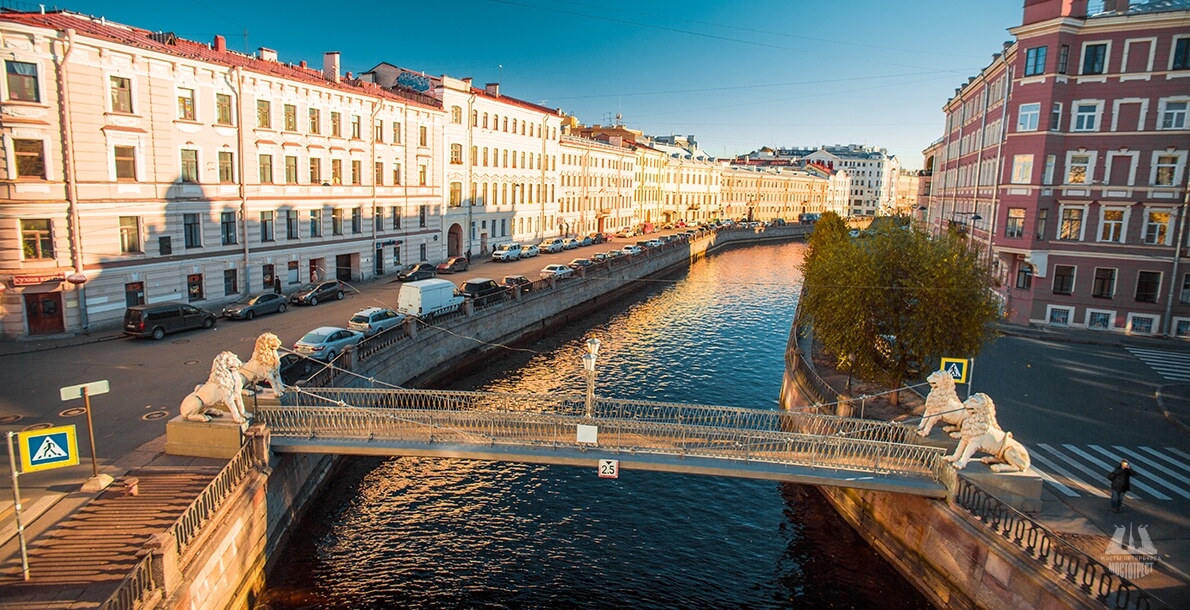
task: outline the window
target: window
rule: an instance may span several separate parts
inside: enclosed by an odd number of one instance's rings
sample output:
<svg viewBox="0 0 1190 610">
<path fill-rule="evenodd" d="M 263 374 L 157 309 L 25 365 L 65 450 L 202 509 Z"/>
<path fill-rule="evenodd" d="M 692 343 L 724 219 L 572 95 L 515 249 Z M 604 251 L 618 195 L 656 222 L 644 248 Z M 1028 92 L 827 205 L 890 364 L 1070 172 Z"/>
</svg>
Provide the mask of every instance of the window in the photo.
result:
<svg viewBox="0 0 1190 610">
<path fill-rule="evenodd" d="M 44 155 L 44 142 L 40 140 L 13 139 L 13 147 L 16 163 L 16 174 L 18 178 L 29 178 L 46 179 L 46 169 Z"/>
<path fill-rule="evenodd" d="M 229 94 L 216 94 L 216 120 L 217 124 L 225 125 L 229 125 L 233 124 L 231 97 Z"/>
<path fill-rule="evenodd" d="M 395 161 L 393 171 L 393 184 L 399 186 L 402 184 L 401 169 L 401 164 Z"/>
<path fill-rule="evenodd" d="M 351 184 L 356 185 L 362 184 L 362 161 L 358 160 L 351 160 Z"/>
<path fill-rule="evenodd" d="M 1047 323 L 1054 326 L 1068 326 L 1073 315 L 1074 308 L 1049 305 L 1047 307 Z"/>
<path fill-rule="evenodd" d="M 184 244 L 186 248 L 198 248 L 202 246 L 201 216 L 196 213 L 185 213 L 183 217 Z"/>
<path fill-rule="evenodd" d="M 427 216 L 428 210 L 426 205 L 419 205 L 419 227 L 423 227 L 423 228 L 427 226 Z"/>
<path fill-rule="evenodd" d="M 1145 271 L 1139 271 L 1138 276 L 1135 296 L 1136 302 L 1157 303 L 1160 290 L 1161 276 L 1161 272 Z"/>
<path fill-rule="evenodd" d="M 1190 69 L 1190 38 L 1180 38 L 1175 41 L 1174 48 L 1171 59 L 1171 69 L 1176 70 L 1181 70 Z"/>
<path fill-rule="evenodd" d="M 419 166 L 419 186 L 426 186 L 428 183 L 428 168 L 424 163 Z"/>
<path fill-rule="evenodd" d="M 311 157 L 309 160 L 309 179 L 311 184 L 317 185 L 322 183 L 321 159 Z"/>
<path fill-rule="evenodd" d="M 1074 110 L 1074 123 L 1071 127 L 1072 131 L 1096 131 L 1099 103 L 1076 103 Z"/>
<path fill-rule="evenodd" d="M 1101 230 L 1099 238 L 1099 242 L 1111 242 L 1124 243 L 1124 224 L 1125 210 L 1121 209 L 1105 208 L 1101 210 Z"/>
<path fill-rule="evenodd" d="M 1066 181 L 1067 184 L 1089 184 L 1089 177 L 1091 161 L 1090 155 L 1082 154 L 1071 154 L 1068 163 L 1068 171 Z"/>
<path fill-rule="evenodd" d="M 1033 154 L 1018 154 L 1013 157 L 1012 177 L 1011 180 L 1013 184 L 1029 184 L 1031 181 L 1031 176 L 1033 164 Z"/>
<path fill-rule="evenodd" d="M 110 76 L 110 85 L 111 107 L 112 112 L 129 113 L 133 113 L 132 100 L 131 83 L 130 79 L 116 76 Z"/>
<path fill-rule="evenodd" d="M 1047 155 L 1045 167 L 1043 174 L 1043 184 L 1053 184 L 1055 168 L 1056 166 L 1056 155 Z"/>
<path fill-rule="evenodd" d="M 237 243 L 236 213 L 228 211 L 229 212 L 221 212 L 220 217 L 221 240 L 223 245 L 233 245 Z"/>
<path fill-rule="evenodd" d="M 1040 110 L 1040 103 L 1030 103 L 1028 104 L 1023 104 L 1019 107 L 1017 131 L 1020 132 L 1033 131 L 1037 130 Z"/>
<path fill-rule="evenodd" d="M 353 235 L 362 233 L 362 207 L 354 207 L 351 212 L 351 227 Z"/>
<path fill-rule="evenodd" d="M 33 63 L 6 60 L 6 67 L 8 99 L 15 101 L 40 102 L 37 65 Z"/>
<path fill-rule="evenodd" d="M 339 185 L 343 183 L 342 178 L 342 159 L 331 159 L 331 184 L 335 185 Z"/>
<path fill-rule="evenodd" d="M 1186 273 L 1183 278 L 1180 300 L 1181 304 L 1190 304 L 1190 273 Z"/>
<path fill-rule="evenodd" d="M 1128 313 L 1127 333 L 1132 334 L 1143 334 L 1150 335 L 1154 333 L 1154 328 L 1157 320 L 1157 316 Z"/>
<path fill-rule="evenodd" d="M 1163 109 L 1161 114 L 1160 129 L 1173 129 L 1178 130 L 1185 129 L 1187 124 L 1187 112 L 1188 102 L 1184 101 L 1174 101 L 1162 100 Z"/>
<path fill-rule="evenodd" d="M 1024 232 L 1023 230 L 1025 217 L 1025 208 L 1009 208 L 1005 228 L 1005 238 L 1019 238 L 1023 236 Z"/>
<path fill-rule="evenodd" d="M 298 184 L 298 158 L 295 156 L 285 156 L 285 180 L 286 184 Z"/>
<path fill-rule="evenodd" d="M 273 159 L 272 155 L 263 154 L 259 156 L 259 178 L 261 184 L 273 184 L 273 170 L 272 163 Z"/>
<path fill-rule="evenodd" d="M 332 210 L 332 235 L 338 236 L 343 235 L 344 227 L 343 209 L 336 208 Z"/>
<path fill-rule="evenodd" d="M 1190 319 L 1175 319 L 1175 322 L 1173 332 L 1174 336 L 1180 338 L 1190 338 Z"/>
<path fill-rule="evenodd" d="M 1067 74 L 1069 54 L 1070 49 L 1069 45 L 1061 45 L 1058 61 L 1057 72 L 1061 74 Z"/>
<path fill-rule="evenodd" d="M 116 180 L 133 181 L 137 180 L 135 147 L 131 146 L 114 146 L 114 153 Z"/>
<path fill-rule="evenodd" d="M 374 185 L 380 186 L 384 184 L 383 176 L 384 174 L 384 166 L 383 162 L 374 162 Z"/>
<path fill-rule="evenodd" d="M 186 149 L 180 150 L 181 156 L 181 182 L 194 183 L 199 183 L 199 168 L 197 156 L 197 151 Z"/>
<path fill-rule="evenodd" d="M 273 290 L 274 284 L 276 277 L 275 266 L 272 264 L 264 264 L 262 267 L 262 290 L 269 291 Z"/>
<path fill-rule="evenodd" d="M 142 252 L 140 234 L 139 217 L 131 216 L 121 216 L 119 219 L 119 232 L 121 253 L 138 253 Z"/>
<path fill-rule="evenodd" d="M 234 162 L 233 153 L 229 151 L 219 151 L 218 156 L 219 182 L 224 183 L 230 183 L 235 181 Z"/>
<path fill-rule="evenodd" d="M 1109 330 L 1112 326 L 1112 320 L 1114 312 L 1098 310 L 1092 310 L 1088 309 L 1087 314 L 1087 328 L 1095 330 Z"/>
<path fill-rule="evenodd" d="M 187 276 L 187 286 L 188 300 L 191 302 L 203 300 L 204 296 L 203 281 L 203 274 L 192 274 Z"/>
<path fill-rule="evenodd" d="M 1082 236 L 1082 223 L 1084 210 L 1079 207 L 1063 207 L 1061 211 L 1062 217 L 1058 238 L 1062 240 L 1081 240 Z"/>
<path fill-rule="evenodd" d="M 145 304 L 144 282 L 132 282 L 125 284 L 125 289 L 126 307 L 132 307 Z"/>
<path fill-rule="evenodd" d="M 1022 262 L 1018 267 L 1015 285 L 1017 289 L 1026 290 L 1031 290 L 1032 272 L 1032 267 L 1030 264 Z"/>
<path fill-rule="evenodd" d="M 298 261 L 288 261 L 287 267 L 288 283 L 292 285 L 300 283 L 300 274 Z"/>
<path fill-rule="evenodd" d="M 1086 75 L 1095 74 L 1103 74 L 1105 69 L 1105 63 L 1107 44 L 1090 44 L 1084 47 L 1084 55 L 1082 65 L 1082 74 Z"/>
<path fill-rule="evenodd" d="M 260 236 L 262 242 L 270 242 L 275 240 L 275 216 L 273 211 L 262 211 L 260 214 Z"/>
<path fill-rule="evenodd" d="M 1113 298 L 1116 273 L 1116 269 L 1112 268 L 1096 268 L 1092 290 L 1092 296 L 1096 298 Z"/>
<path fill-rule="evenodd" d="M 428 245 L 422 242 L 419 246 L 419 253 L 420 261 L 424 261 L 428 260 Z"/>
<path fill-rule="evenodd" d="M 310 237 L 321 237 L 323 234 L 323 210 L 319 209 L 310 210 Z"/>
<path fill-rule="evenodd" d="M 401 209 L 397 206 L 392 206 L 391 210 L 392 220 L 392 229 L 397 230 L 401 229 Z"/>
<path fill-rule="evenodd" d="M 296 239 L 300 238 L 299 220 L 298 210 L 288 210 L 285 212 L 286 218 L 286 235 L 287 239 Z"/>
<path fill-rule="evenodd" d="M 450 111 L 451 113 L 451 122 L 457 124 L 462 123 L 462 109 L 458 106 L 452 106 Z"/>
<path fill-rule="evenodd" d="M 309 134 L 320 134 L 320 110 L 315 108 L 311 108 L 308 110 L 309 122 Z"/>
<path fill-rule="evenodd" d="M 1053 294 L 1062 295 L 1069 295 L 1073 293 L 1075 273 L 1075 267 L 1066 265 L 1056 265 L 1054 269 L 1053 278 L 1053 286 L 1052 290 Z"/>
<path fill-rule="evenodd" d="M 1040 47 L 1027 49 L 1024 73 L 1025 77 L 1045 73 L 1045 68 L 1047 47 Z"/>
<path fill-rule="evenodd" d="M 331 135 L 335 137 L 341 137 L 342 134 L 341 129 L 341 116 L 339 112 L 331 112 L 330 116 L 331 122 Z"/>
<path fill-rule="evenodd" d="M 428 146 L 428 130 L 426 126 L 419 126 L 419 146 L 423 147 Z"/>
<path fill-rule="evenodd" d="M 51 232 L 51 221 L 47 219 L 36 219 L 34 220 L 21 220 L 21 230 L 24 260 L 54 259 L 54 254 L 53 242 Z"/>
<path fill-rule="evenodd" d="M 1163 210 L 1150 210 L 1146 212 L 1146 217 L 1143 240 L 1145 244 L 1152 245 L 1168 245 L 1168 241 L 1170 234 L 1169 230 L 1172 219 L 1172 215 L 1169 211 Z"/>
<path fill-rule="evenodd" d="M 162 256 L 168 256 L 172 255 L 172 236 L 158 236 L 158 244 L 159 254 Z"/>
<path fill-rule="evenodd" d="M 224 294 L 227 296 L 238 294 L 238 270 L 234 269 L 227 269 L 223 271 L 224 279 Z"/>
<path fill-rule="evenodd" d="M 361 128 L 361 117 L 353 115 L 351 119 L 351 139 L 361 139 L 362 135 Z"/>
<path fill-rule="evenodd" d="M 1046 235 L 1048 220 L 1048 208 L 1039 208 L 1037 214 L 1036 238 L 1043 241 L 1046 237 Z"/>
<path fill-rule="evenodd" d="M 257 127 L 260 128 L 271 129 L 271 103 L 267 100 L 257 100 L 256 104 L 257 110 Z"/>
<path fill-rule="evenodd" d="M 283 112 L 284 130 L 289 131 L 297 131 L 296 105 L 286 104 L 283 107 Z"/>
<path fill-rule="evenodd" d="M 456 144 L 451 144 L 450 149 L 450 164 L 462 164 L 462 151 L 463 149 L 462 144 Z"/>
<path fill-rule="evenodd" d="M 193 89 L 183 88 L 178 89 L 178 119 L 191 121 L 195 120 L 195 93 Z"/>
<path fill-rule="evenodd" d="M 462 204 L 462 182 L 450 182 L 449 198 L 448 203 L 450 207 L 460 207 Z"/>
<path fill-rule="evenodd" d="M 402 137 L 401 133 L 402 127 L 402 123 L 394 121 L 393 124 L 393 138 L 392 140 L 394 144 L 402 144 Z"/>
<path fill-rule="evenodd" d="M 1053 102 L 1051 106 L 1050 120 L 1049 125 L 1049 130 L 1054 131 L 1060 131 L 1062 109 L 1063 107 L 1061 102 Z"/>
<path fill-rule="evenodd" d="M 379 120 L 375 122 L 374 131 L 374 138 L 376 142 L 383 143 L 384 141 L 384 124 L 383 120 Z"/>
</svg>

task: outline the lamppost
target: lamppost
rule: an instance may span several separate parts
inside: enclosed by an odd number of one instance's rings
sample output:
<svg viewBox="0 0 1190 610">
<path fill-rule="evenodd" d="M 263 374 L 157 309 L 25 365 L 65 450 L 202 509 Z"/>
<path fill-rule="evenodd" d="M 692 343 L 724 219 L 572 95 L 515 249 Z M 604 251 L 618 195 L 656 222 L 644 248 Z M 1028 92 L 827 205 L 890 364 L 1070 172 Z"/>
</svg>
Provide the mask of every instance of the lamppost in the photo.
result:
<svg viewBox="0 0 1190 610">
<path fill-rule="evenodd" d="M 586 405 L 586 418 L 592 418 L 594 414 L 594 388 L 596 373 L 595 369 L 598 353 L 601 343 L 597 338 L 591 338 L 586 342 L 587 348 L 587 353 L 582 356 L 583 365 L 587 382 Z"/>
<path fill-rule="evenodd" d="M 849 353 L 848 356 L 849 365 L 848 372 L 848 376 L 846 388 L 846 393 L 850 395 L 852 384 L 852 375 L 856 358 L 856 353 Z"/>
</svg>

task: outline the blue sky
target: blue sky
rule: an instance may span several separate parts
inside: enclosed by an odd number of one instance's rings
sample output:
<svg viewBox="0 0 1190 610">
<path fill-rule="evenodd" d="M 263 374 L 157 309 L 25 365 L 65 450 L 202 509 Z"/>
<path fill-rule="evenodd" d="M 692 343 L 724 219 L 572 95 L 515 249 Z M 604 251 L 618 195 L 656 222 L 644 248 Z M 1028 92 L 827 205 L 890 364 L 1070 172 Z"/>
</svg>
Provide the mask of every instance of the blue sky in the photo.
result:
<svg viewBox="0 0 1190 610">
<path fill-rule="evenodd" d="M 230 49 L 254 51 L 261 46 L 277 50 L 280 61 L 320 66 L 323 51 L 341 51 L 343 71 L 362 72 L 383 61 L 437 75 L 474 78 L 475 84 L 500 81 L 505 94 L 566 111 L 587 124 L 608 124 L 620 113 L 626 126 L 654 135 L 695 135 L 703 149 L 716 156 L 741 154 L 762 147 L 856 143 L 887 148 L 909 168 L 921 167 L 921 149 L 942 135 L 942 106 L 955 89 L 988 64 L 1021 18 L 1023 0 L 816 0 L 659 0 L 651 2 L 572 0 L 459 0 L 420 2 L 314 2 L 307 0 L 223 2 L 216 0 L 82 0 L 58 6 L 151 30 L 171 31 L 187 39 L 210 42 L 217 33 L 227 37 Z"/>
</svg>

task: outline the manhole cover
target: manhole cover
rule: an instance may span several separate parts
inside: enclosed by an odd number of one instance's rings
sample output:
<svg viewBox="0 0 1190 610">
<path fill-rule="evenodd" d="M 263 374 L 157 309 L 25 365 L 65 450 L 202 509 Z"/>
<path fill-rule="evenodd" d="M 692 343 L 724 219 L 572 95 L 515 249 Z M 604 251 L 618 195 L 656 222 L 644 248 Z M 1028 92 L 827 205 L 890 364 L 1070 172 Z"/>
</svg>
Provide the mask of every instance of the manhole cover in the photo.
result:
<svg viewBox="0 0 1190 610">
<path fill-rule="evenodd" d="M 176 345 L 185 344 L 190 342 L 190 340 L 184 339 L 176 339 L 178 340 L 173 340 L 171 343 Z"/>
<path fill-rule="evenodd" d="M 199 360 L 188 360 L 183 363 L 186 365 L 194 365 L 199 364 Z"/>
<path fill-rule="evenodd" d="M 23 431 L 30 431 L 44 429 L 52 427 L 51 423 L 40 423 L 38 424 L 34 424 L 26 427 L 21 430 Z"/>
<path fill-rule="evenodd" d="M 146 414 L 142 416 L 142 420 L 151 421 L 160 419 L 165 418 L 169 416 L 169 411 L 153 411 Z"/>
<path fill-rule="evenodd" d="M 8 415 L 6 416 L 0 416 L 0 425 L 6 425 L 10 424 L 15 423 L 24 417 L 20 415 Z"/>
<path fill-rule="evenodd" d="M 86 409 L 82 407 L 77 407 L 75 408 L 68 409 L 59 413 L 59 417 L 73 417 L 85 414 L 86 413 Z"/>
</svg>

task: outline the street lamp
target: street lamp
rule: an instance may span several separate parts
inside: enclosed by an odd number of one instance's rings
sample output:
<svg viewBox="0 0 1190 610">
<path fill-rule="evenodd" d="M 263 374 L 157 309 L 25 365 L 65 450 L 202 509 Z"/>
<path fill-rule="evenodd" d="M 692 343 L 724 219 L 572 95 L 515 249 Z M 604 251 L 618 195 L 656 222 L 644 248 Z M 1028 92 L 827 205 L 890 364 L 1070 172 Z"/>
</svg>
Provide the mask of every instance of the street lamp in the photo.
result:
<svg viewBox="0 0 1190 610">
<path fill-rule="evenodd" d="M 598 353 L 601 343 L 597 338 L 591 338 L 586 342 L 587 348 L 587 353 L 582 356 L 582 360 L 585 372 L 587 382 L 586 405 L 586 418 L 592 418 L 594 414 L 594 388 L 596 373 L 595 369 Z"/>
<path fill-rule="evenodd" d="M 852 384 L 852 375 L 856 358 L 855 353 L 849 353 L 848 356 L 849 363 L 847 384 L 846 387 L 846 393 L 850 395 Z"/>
</svg>

